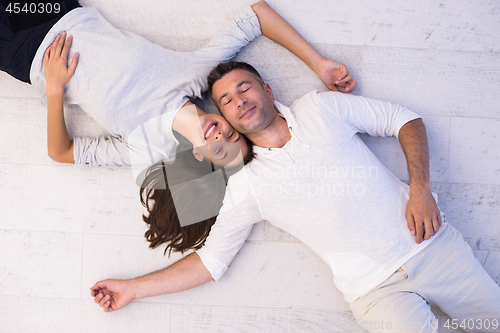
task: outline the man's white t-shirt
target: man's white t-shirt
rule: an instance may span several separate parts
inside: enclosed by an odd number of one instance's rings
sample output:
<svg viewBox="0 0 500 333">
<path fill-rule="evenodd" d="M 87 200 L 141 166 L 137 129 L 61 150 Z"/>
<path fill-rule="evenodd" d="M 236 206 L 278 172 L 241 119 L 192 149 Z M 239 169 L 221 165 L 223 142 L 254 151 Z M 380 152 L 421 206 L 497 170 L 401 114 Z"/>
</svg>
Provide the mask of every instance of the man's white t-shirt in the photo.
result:
<svg viewBox="0 0 500 333">
<path fill-rule="evenodd" d="M 373 136 L 397 136 L 401 126 L 420 117 L 413 112 L 396 104 L 334 92 L 320 93 L 313 91 L 293 103 L 289 108 L 277 102 L 275 104 L 281 115 L 286 119 L 292 138 L 281 148 L 268 148 L 254 147 L 256 158 L 230 178 L 222 209 L 204 245 L 197 253 L 216 281 L 224 274 L 229 264 L 243 244 L 254 223 L 265 220 L 291 234 L 309 246 L 331 267 L 336 285 L 349 303 L 353 301 L 385 280 L 404 263 L 430 243 L 436 236 L 417 245 L 408 228 L 405 214 L 410 188 L 398 179 L 377 159 L 356 133 L 367 133 Z"/>
</svg>

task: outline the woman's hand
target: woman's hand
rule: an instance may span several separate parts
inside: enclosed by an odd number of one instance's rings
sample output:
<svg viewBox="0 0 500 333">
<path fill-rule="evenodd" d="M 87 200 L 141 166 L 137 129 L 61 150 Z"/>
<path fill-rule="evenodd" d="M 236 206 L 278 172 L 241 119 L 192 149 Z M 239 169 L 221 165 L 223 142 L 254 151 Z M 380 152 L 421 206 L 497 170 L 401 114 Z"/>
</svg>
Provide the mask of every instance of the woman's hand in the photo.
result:
<svg viewBox="0 0 500 333">
<path fill-rule="evenodd" d="M 52 95 L 60 94 L 64 93 L 64 88 L 74 74 L 78 61 L 78 53 L 75 54 L 69 67 L 67 65 L 68 55 L 72 40 L 71 34 L 66 41 L 66 33 L 62 32 L 47 49 L 44 56 L 44 66 L 46 81 L 47 96 Z"/>
<path fill-rule="evenodd" d="M 334 91 L 339 91 L 338 87 L 344 88 L 344 92 L 348 93 L 353 92 L 357 84 L 356 80 L 352 79 L 351 75 L 349 74 L 345 65 L 328 59 L 323 59 L 319 65 L 318 69 L 316 71 L 322 82 L 326 85 L 329 90 Z"/>
<path fill-rule="evenodd" d="M 64 118 L 63 100 L 64 94 L 64 88 L 74 73 L 78 60 L 78 54 L 75 54 L 69 67 L 67 65 L 68 55 L 72 39 L 71 35 L 65 42 L 66 34 L 64 31 L 62 34 L 58 35 L 54 41 L 47 49 L 44 56 L 44 66 L 46 81 L 47 105 L 47 143 L 49 156 L 55 161 L 67 163 L 74 163 L 73 150 L 73 142 L 69 137 Z"/>
</svg>

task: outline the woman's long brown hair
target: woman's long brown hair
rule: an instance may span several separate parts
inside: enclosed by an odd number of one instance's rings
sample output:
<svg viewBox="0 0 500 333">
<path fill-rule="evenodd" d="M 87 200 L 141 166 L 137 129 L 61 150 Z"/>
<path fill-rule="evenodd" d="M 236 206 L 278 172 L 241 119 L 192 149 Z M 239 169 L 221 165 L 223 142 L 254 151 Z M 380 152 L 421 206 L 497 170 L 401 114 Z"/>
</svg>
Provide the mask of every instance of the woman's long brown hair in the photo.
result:
<svg viewBox="0 0 500 333">
<path fill-rule="evenodd" d="M 189 206 L 193 191 L 203 193 L 204 205 L 216 208 L 217 212 L 222 205 L 227 181 L 226 175 L 220 172 L 211 175 L 220 178 L 214 182 L 198 181 L 202 177 L 213 171 L 213 165 L 207 160 L 200 162 L 194 158 L 191 149 L 176 154 L 175 163 L 159 162 L 149 168 L 140 189 L 141 204 L 147 209 L 147 214 L 142 215 L 144 221 L 148 226 L 148 230 L 144 233 L 146 240 L 150 243 L 149 247 L 154 249 L 162 244 L 166 243 L 164 254 L 174 252 L 184 252 L 190 249 L 199 249 L 203 246 L 212 226 L 216 220 L 216 216 L 189 225 L 181 226 L 179 216 L 194 215 L 197 207 Z M 243 163 L 248 163 L 253 157 L 252 148 L 249 144 L 249 153 Z M 189 182 L 189 191 L 184 190 L 182 184 L 186 184 Z M 177 205 L 174 204 L 174 195 L 176 199 Z M 231 174 L 238 170 L 231 170 Z"/>
</svg>

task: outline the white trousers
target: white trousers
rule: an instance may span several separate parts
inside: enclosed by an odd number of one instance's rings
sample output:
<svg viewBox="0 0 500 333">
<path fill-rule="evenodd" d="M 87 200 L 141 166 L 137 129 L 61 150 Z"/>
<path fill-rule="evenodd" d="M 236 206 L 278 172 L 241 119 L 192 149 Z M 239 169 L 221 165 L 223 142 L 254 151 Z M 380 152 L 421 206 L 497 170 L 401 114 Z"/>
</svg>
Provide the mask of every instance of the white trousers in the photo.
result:
<svg viewBox="0 0 500 333">
<path fill-rule="evenodd" d="M 450 328 L 462 327 L 467 332 L 500 332 L 500 288 L 492 279 L 473 255 L 471 248 L 463 239 L 462 235 L 455 228 L 448 224 L 442 234 L 423 250 L 398 269 L 391 277 L 367 294 L 353 302 L 350 305 L 358 324 L 370 332 L 437 332 L 438 327 L 444 325 Z M 454 320 L 439 324 L 430 308 L 431 305 L 436 305 Z"/>
</svg>

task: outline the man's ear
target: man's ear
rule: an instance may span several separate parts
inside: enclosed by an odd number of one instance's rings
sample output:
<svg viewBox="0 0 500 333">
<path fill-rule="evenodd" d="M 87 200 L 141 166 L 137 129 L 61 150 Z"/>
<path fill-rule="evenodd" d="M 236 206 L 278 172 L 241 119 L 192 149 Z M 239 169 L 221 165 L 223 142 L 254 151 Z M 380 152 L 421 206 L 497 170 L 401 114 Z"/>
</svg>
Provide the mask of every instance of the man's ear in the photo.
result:
<svg viewBox="0 0 500 333">
<path fill-rule="evenodd" d="M 199 161 L 202 162 L 204 158 L 204 156 L 197 151 L 197 148 L 193 148 L 192 152 L 193 152 L 194 157 Z"/>
<path fill-rule="evenodd" d="M 272 90 L 269 84 L 267 83 L 265 83 L 264 86 L 265 91 L 267 92 L 270 98 L 273 103 L 275 102 L 275 98 L 274 98 Z"/>
</svg>

